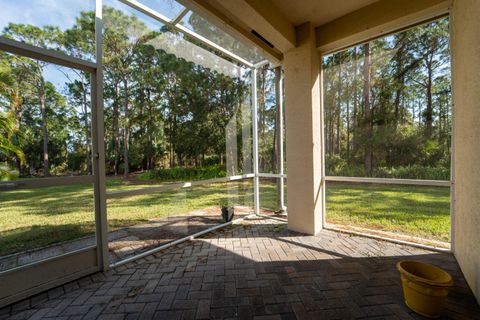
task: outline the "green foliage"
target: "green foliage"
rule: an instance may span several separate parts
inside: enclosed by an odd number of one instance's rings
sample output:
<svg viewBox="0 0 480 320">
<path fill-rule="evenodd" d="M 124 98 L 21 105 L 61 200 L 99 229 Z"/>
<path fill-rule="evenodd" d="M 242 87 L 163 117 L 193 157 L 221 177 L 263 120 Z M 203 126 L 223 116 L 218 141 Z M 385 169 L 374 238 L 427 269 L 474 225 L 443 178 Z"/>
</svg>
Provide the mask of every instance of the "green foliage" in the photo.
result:
<svg viewBox="0 0 480 320">
<path fill-rule="evenodd" d="M 103 53 L 107 173 L 114 173 L 147 170 L 158 167 L 186 167 L 222 163 L 226 157 L 225 127 L 232 122 L 237 144 L 242 145 L 242 116 L 241 103 L 246 100 L 248 92 L 248 73 L 237 78 L 225 75 L 185 60 L 169 53 L 169 48 L 156 47 L 155 40 L 163 41 L 172 39 L 173 31 L 162 28 L 156 29 L 145 20 L 129 12 L 106 6 L 103 10 L 104 20 Z M 11 108 L 17 124 L 26 137 L 19 146 L 25 151 L 26 162 L 19 166 L 11 155 L 0 155 L 0 161 L 5 161 L 11 167 L 18 167 L 21 176 L 36 176 L 44 174 L 91 174 L 91 132 L 90 79 L 87 73 L 64 69 L 67 80 L 63 88 L 47 81 L 45 71 L 53 66 L 35 60 L 1 53 L 0 80 L 4 80 L 0 89 L 0 110 Z M 1 35 L 37 46 L 56 49 L 69 55 L 85 59 L 94 59 L 94 12 L 80 12 L 72 27 L 62 31 L 53 26 L 38 27 L 30 25 L 10 23 Z M 237 152 L 242 167 L 242 147 Z M 48 161 L 44 160 L 43 154 L 48 154 Z"/>
<path fill-rule="evenodd" d="M 210 179 L 224 177 L 226 176 L 225 166 L 219 165 L 210 165 L 212 166 L 200 167 L 176 167 L 172 168 L 151 170 L 143 173 L 138 176 L 142 180 L 174 181 L 190 181 Z"/>
<path fill-rule="evenodd" d="M 450 180 L 450 167 L 430 167 L 418 165 L 414 165 L 402 167 L 404 166 L 389 168 L 381 167 L 377 169 L 374 173 L 375 177 L 387 178 L 408 179 L 436 180 Z"/>
<path fill-rule="evenodd" d="M 450 167 L 439 166 L 435 167 L 420 165 L 412 165 L 410 166 L 382 167 L 376 167 L 373 171 L 370 176 L 377 178 L 413 179 L 432 180 L 450 180 Z M 334 176 L 359 177 L 363 177 L 367 176 L 366 170 L 363 165 L 353 165 L 348 163 L 346 159 L 343 159 L 337 156 L 331 156 L 326 159 L 327 165 L 327 175 Z"/>
<path fill-rule="evenodd" d="M 376 39 L 364 44 L 324 57 L 323 61 L 324 77 L 325 144 L 327 155 L 327 171 L 331 174 L 338 174 L 352 176 L 378 176 L 441 179 L 449 178 L 444 171 L 450 167 L 451 108 L 450 67 L 448 18 L 444 18 L 392 35 Z"/>
<path fill-rule="evenodd" d="M 16 145 L 12 141 L 14 136 L 20 134 L 16 128 L 14 118 L 11 113 L 0 113 L 0 156 L 7 156 L 12 155 L 16 156 L 20 163 L 25 163 L 25 155 L 23 151 Z M 14 172 L 6 165 L 0 165 L 0 180 L 11 180 L 15 179 L 19 174 Z"/>
</svg>

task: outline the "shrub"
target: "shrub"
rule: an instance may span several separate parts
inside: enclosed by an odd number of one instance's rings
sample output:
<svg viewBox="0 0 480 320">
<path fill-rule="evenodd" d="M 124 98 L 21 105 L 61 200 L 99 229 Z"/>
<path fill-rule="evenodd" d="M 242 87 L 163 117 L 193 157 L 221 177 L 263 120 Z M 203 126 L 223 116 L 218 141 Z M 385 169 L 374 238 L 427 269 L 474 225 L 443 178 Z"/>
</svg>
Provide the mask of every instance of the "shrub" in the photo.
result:
<svg viewBox="0 0 480 320">
<path fill-rule="evenodd" d="M 418 165 L 413 165 L 409 166 L 383 167 L 375 168 L 371 177 L 380 178 L 412 179 L 433 180 L 450 180 L 450 168 L 447 166 L 439 166 L 435 167 Z M 332 176 L 359 177 L 367 177 L 366 171 L 364 165 L 352 164 L 348 164 L 343 161 L 337 161 L 334 163 L 327 164 L 327 175 Z"/>
<path fill-rule="evenodd" d="M 442 167 L 432 167 L 416 165 L 410 166 L 404 166 L 388 168 L 384 167 L 378 168 L 374 171 L 374 177 L 385 178 L 412 179 L 433 180 L 450 180 L 450 168 Z"/>
<path fill-rule="evenodd" d="M 210 179 L 222 177 L 226 176 L 225 166 L 219 165 L 210 165 L 212 166 L 198 167 L 176 167 L 165 169 L 160 169 L 150 170 L 139 175 L 139 178 L 143 180 L 175 181 L 189 181 Z"/>
</svg>

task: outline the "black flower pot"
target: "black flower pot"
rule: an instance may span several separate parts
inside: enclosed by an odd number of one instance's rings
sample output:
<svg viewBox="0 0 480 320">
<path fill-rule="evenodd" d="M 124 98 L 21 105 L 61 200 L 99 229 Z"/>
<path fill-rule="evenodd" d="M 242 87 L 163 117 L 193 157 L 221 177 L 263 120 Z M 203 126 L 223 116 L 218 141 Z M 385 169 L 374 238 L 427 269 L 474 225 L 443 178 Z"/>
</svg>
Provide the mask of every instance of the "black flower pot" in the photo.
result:
<svg viewBox="0 0 480 320">
<path fill-rule="evenodd" d="M 222 207 L 221 212 L 222 210 L 222 217 L 224 222 L 230 222 L 232 219 L 234 215 L 234 208 L 232 207 Z"/>
</svg>

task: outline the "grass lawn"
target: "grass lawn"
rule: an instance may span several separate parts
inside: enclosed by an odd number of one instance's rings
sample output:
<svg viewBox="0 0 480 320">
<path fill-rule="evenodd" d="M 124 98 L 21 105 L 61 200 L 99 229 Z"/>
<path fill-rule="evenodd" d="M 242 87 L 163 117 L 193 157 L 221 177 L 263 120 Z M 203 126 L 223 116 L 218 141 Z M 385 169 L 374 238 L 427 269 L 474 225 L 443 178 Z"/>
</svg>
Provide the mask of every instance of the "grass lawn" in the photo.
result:
<svg viewBox="0 0 480 320">
<path fill-rule="evenodd" d="M 358 184 L 328 183 L 326 190 L 326 202 L 327 222 L 350 225 L 402 233 L 435 240 L 450 241 L 450 189 L 445 187 L 401 186 L 370 185 Z"/>
<path fill-rule="evenodd" d="M 336 184 L 327 186 L 327 216 L 329 222 L 340 223 L 351 223 L 361 226 L 408 233 L 440 240 L 448 240 L 450 222 L 449 213 L 449 188 L 397 186 L 375 186 Z M 76 185 L 36 189 L 0 192 L 0 255 L 26 250 L 76 238 L 94 233 L 93 190 L 92 185 Z M 251 180 L 247 181 L 225 183 L 109 200 L 107 211 L 110 230 L 143 222 L 153 218 L 184 213 L 196 209 L 223 204 L 252 206 L 253 196 Z M 262 182 L 260 193 L 261 197 L 261 207 L 275 209 L 276 199 L 275 184 Z M 113 191 L 146 187 L 151 185 L 131 184 L 118 180 L 110 180 L 107 187 L 108 191 Z"/>
<path fill-rule="evenodd" d="M 93 185 L 78 185 L 0 192 L 0 255 L 36 248 L 59 242 L 73 239 L 91 234 L 95 232 L 94 218 Z M 107 200 L 107 209 L 108 221 L 110 230 L 132 225 L 154 218 L 185 213 L 192 210 L 227 203 L 231 205 L 245 205 L 252 206 L 253 194 L 250 181 L 245 181 L 210 185 L 150 194 Z M 152 187 L 151 184 L 135 184 L 125 183 L 121 180 L 116 179 L 107 181 L 107 191 L 131 190 L 139 188 Z"/>
</svg>

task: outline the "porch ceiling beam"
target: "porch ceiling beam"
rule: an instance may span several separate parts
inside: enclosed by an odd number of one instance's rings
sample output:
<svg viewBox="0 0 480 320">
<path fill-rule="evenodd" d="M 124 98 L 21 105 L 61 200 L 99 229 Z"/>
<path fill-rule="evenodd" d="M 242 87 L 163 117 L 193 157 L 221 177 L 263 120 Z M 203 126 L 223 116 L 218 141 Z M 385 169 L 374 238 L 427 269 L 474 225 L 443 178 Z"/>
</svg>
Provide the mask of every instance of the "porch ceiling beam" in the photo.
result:
<svg viewBox="0 0 480 320">
<path fill-rule="evenodd" d="M 376 2 L 348 14 L 326 24 L 316 27 L 316 44 L 319 51 L 324 54 L 343 49 L 370 40 L 379 36 L 387 34 L 404 29 L 431 19 L 439 17 L 448 13 L 452 4 L 452 0 L 381 0 Z"/>
<path fill-rule="evenodd" d="M 295 39 L 295 35 L 293 26 L 289 24 L 287 20 L 282 18 L 279 13 L 279 19 L 284 22 L 276 22 L 276 25 L 283 24 L 285 30 L 279 31 L 246 1 L 240 0 L 231 1 L 199 0 L 178 0 L 178 2 L 195 11 L 208 16 L 212 22 L 220 27 L 230 34 L 236 37 L 241 41 L 247 44 L 257 46 L 267 58 L 273 62 L 280 62 L 283 58 L 283 53 L 286 48 L 294 47 Z M 255 30 L 267 40 L 275 46 L 273 48 L 253 34 L 251 30 Z M 263 1 L 270 3 L 268 0 Z M 258 5 L 258 10 L 261 10 Z"/>
</svg>

